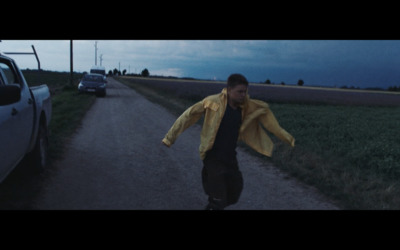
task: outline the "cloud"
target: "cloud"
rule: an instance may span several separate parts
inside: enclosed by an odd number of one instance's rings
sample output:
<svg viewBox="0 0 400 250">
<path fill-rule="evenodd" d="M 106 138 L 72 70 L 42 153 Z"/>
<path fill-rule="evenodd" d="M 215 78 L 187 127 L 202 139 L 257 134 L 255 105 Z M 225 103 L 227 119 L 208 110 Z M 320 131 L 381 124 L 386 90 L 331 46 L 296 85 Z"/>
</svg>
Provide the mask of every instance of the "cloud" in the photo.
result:
<svg viewBox="0 0 400 250">
<path fill-rule="evenodd" d="M 245 74 L 250 81 L 261 82 L 268 78 L 277 82 L 295 82 L 302 77 L 307 84 L 307 78 L 315 84 L 323 82 L 340 86 L 350 84 L 347 79 L 351 79 L 351 84 L 358 82 L 362 84 L 370 79 L 377 83 L 381 79 L 398 85 L 400 62 L 400 41 L 392 40 L 385 41 L 321 40 L 98 40 L 98 56 L 97 63 L 100 63 L 99 55 L 103 55 L 102 65 L 108 70 L 116 69 L 139 73 L 146 67 L 152 74 L 181 76 L 208 79 L 225 79 L 230 73 L 237 72 Z M 68 71 L 70 66 L 69 50 L 70 40 L 36 40 L 32 41 L 18 40 L 14 41 L 4 40 L 0 44 L 0 51 L 31 51 L 32 43 L 37 50 L 43 69 L 62 71 Z M 95 62 L 95 40 L 74 40 L 74 71 L 87 71 Z M 37 68 L 37 63 L 34 56 L 13 56 L 21 68 Z"/>
<path fill-rule="evenodd" d="M 184 76 L 183 71 L 182 69 L 178 68 L 169 68 L 165 69 L 158 69 L 150 71 L 151 76 L 152 75 L 163 76 L 169 76 L 182 77 Z"/>
</svg>

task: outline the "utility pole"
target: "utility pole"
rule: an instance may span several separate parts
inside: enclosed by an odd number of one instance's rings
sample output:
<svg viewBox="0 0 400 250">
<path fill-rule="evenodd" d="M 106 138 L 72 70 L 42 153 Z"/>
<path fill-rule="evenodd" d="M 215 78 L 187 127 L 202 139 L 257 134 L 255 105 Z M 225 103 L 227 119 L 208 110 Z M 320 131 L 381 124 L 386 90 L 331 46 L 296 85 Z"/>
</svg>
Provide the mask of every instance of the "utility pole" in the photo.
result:
<svg viewBox="0 0 400 250">
<path fill-rule="evenodd" d="M 97 67 L 97 41 L 95 41 L 95 46 L 94 44 L 95 48 L 95 64 Z"/>
<path fill-rule="evenodd" d="M 73 40 L 70 40 L 70 85 L 73 86 Z"/>
<path fill-rule="evenodd" d="M 103 59 L 102 58 L 103 54 L 101 54 L 100 57 L 100 66 L 102 66 L 102 61 Z"/>
</svg>

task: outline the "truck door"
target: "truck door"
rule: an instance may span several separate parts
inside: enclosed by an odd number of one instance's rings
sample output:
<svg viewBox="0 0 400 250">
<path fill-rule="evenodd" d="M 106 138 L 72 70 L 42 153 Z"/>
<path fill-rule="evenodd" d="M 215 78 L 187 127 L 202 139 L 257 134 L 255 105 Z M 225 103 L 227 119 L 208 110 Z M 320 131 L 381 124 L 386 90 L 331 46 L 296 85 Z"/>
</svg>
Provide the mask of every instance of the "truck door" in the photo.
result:
<svg viewBox="0 0 400 250">
<path fill-rule="evenodd" d="M 2 84 L 17 84 L 21 86 L 21 97 L 20 101 L 9 105 L 0 106 L 0 181 L 24 156 L 28 148 L 32 133 L 34 116 L 33 101 L 28 86 L 26 86 L 18 76 L 15 71 L 10 61 L 0 59 L 0 75 L 2 79 Z"/>
</svg>

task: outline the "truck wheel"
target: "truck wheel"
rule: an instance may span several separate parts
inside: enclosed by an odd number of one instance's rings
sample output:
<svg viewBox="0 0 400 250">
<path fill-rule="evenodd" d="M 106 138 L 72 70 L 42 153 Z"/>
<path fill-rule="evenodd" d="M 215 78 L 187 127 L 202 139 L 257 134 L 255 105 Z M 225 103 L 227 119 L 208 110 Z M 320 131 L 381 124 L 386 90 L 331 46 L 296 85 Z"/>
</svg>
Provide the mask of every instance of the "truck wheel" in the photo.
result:
<svg viewBox="0 0 400 250">
<path fill-rule="evenodd" d="M 32 152 L 32 163 L 34 167 L 36 170 L 40 171 L 44 170 L 47 164 L 48 148 L 48 143 L 47 128 L 44 122 L 41 122 L 40 125 L 37 138 L 34 149 Z"/>
</svg>

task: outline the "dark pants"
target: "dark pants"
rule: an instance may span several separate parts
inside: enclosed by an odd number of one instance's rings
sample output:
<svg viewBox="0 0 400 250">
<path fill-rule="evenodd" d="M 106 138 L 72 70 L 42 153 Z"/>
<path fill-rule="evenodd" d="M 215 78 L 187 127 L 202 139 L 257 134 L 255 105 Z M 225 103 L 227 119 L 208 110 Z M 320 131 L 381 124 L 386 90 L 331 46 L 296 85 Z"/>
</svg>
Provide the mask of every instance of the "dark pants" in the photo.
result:
<svg viewBox="0 0 400 250">
<path fill-rule="evenodd" d="M 209 203 L 205 209 L 214 209 L 216 210 L 223 209 L 228 206 L 234 204 L 238 201 L 242 191 L 243 187 L 243 181 L 242 174 L 239 170 L 238 163 L 235 157 L 231 160 L 227 162 L 225 161 L 221 161 L 211 156 L 207 156 L 203 161 L 202 178 L 202 182 L 205 193 L 209 196 Z"/>
</svg>

